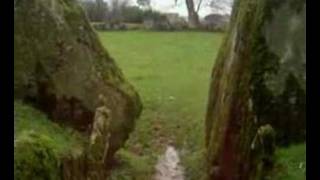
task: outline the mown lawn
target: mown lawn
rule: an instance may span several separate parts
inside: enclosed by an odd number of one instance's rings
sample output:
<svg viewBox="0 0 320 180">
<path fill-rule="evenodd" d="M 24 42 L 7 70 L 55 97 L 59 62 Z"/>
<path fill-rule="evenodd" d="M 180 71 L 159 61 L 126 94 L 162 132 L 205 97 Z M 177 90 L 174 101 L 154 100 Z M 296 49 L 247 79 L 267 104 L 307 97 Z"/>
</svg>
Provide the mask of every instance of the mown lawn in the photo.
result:
<svg viewBox="0 0 320 180">
<path fill-rule="evenodd" d="M 135 131 L 131 136 L 124 151 L 118 154 L 126 154 L 126 159 L 131 156 L 133 160 L 128 159 L 126 168 L 131 169 L 133 174 L 152 174 L 153 166 L 159 154 L 163 153 L 165 145 L 172 140 L 181 151 L 181 155 L 187 171 L 195 175 L 196 172 L 192 172 L 194 166 L 199 166 L 194 162 L 199 162 L 197 158 L 199 158 L 203 149 L 204 129 L 204 120 L 208 93 L 210 73 L 223 36 L 221 33 L 189 32 L 153 32 L 130 31 L 126 32 L 100 32 L 99 35 L 104 45 L 123 71 L 127 79 L 135 86 L 142 98 L 144 107 L 143 112 L 140 118 L 137 122 Z M 137 170 L 141 166 L 145 167 L 147 163 L 151 169 L 140 168 L 141 171 Z M 145 164 L 140 165 L 131 162 L 140 162 L 144 160 Z M 142 157 L 141 161 L 135 160 Z"/>
<path fill-rule="evenodd" d="M 128 31 L 126 32 L 98 32 L 102 42 L 120 67 L 129 81 L 134 85 L 142 98 L 144 107 L 142 115 L 137 122 L 136 127 L 125 147 L 118 152 L 120 163 L 112 172 L 111 180 L 150 180 L 154 170 L 154 166 L 159 155 L 163 153 L 167 144 L 172 141 L 180 152 L 187 179 L 199 180 L 204 173 L 203 163 L 204 141 L 204 123 L 210 75 L 223 35 L 219 33 L 191 32 L 156 32 Z M 305 143 L 287 148 L 282 148 L 277 151 L 277 162 L 281 165 L 277 167 L 273 180 L 299 180 L 305 179 L 304 169 L 305 165 Z"/>
</svg>

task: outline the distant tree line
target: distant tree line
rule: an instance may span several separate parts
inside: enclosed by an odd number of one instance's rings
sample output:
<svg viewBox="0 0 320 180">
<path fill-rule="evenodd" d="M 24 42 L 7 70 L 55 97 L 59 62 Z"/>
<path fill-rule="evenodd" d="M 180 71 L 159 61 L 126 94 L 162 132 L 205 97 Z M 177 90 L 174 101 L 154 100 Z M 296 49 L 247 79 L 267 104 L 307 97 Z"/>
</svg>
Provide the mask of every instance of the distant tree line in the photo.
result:
<svg viewBox="0 0 320 180">
<path fill-rule="evenodd" d="M 109 9 L 108 4 L 102 0 L 79 0 L 87 15 L 90 21 L 100 21 L 104 20 Z"/>
<path fill-rule="evenodd" d="M 110 0 L 106 1 L 102 0 L 79 0 L 89 19 L 93 23 L 95 28 L 100 30 L 121 29 L 132 29 L 128 27 L 158 30 L 172 30 L 193 29 L 197 29 L 213 31 L 224 31 L 226 26 L 222 25 L 227 21 L 226 18 L 221 15 L 212 15 L 205 17 L 203 21 L 200 21 L 198 14 L 201 8 L 208 6 L 212 8 L 214 12 L 226 6 L 221 2 L 231 1 L 233 0 L 179 0 L 174 1 L 177 3 L 186 3 L 188 10 L 188 19 L 183 18 L 174 13 L 163 13 L 153 10 L 151 4 L 151 0 L 139 0 L 135 1 L 139 4 L 135 6 L 130 4 L 128 0 Z"/>
<path fill-rule="evenodd" d="M 117 23 L 121 22 L 132 23 L 143 23 L 145 18 L 153 18 L 157 19 L 163 15 L 159 12 L 155 11 L 150 8 L 148 1 L 138 1 L 139 6 L 148 7 L 147 9 L 143 9 L 137 6 L 129 5 L 128 0 L 113 0 L 106 2 L 102 0 L 80 0 L 81 4 L 85 11 L 88 17 L 91 22 L 102 22 Z"/>
</svg>

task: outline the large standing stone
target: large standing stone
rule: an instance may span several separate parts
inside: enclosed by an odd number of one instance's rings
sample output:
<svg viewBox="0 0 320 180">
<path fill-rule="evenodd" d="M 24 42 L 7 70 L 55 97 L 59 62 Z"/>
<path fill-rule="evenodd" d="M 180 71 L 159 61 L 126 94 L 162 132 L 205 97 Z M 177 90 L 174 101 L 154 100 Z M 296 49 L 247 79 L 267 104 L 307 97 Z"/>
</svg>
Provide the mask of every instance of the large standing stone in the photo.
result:
<svg viewBox="0 0 320 180">
<path fill-rule="evenodd" d="M 85 15 L 76 0 L 14 0 L 14 93 L 15 99 L 21 99 L 25 101 L 30 102 L 43 111 L 48 114 L 50 119 L 66 124 L 82 132 L 91 132 L 95 112 L 97 107 L 105 106 L 111 111 L 110 124 L 110 134 L 107 160 L 111 159 L 116 150 L 120 148 L 128 137 L 129 133 L 133 130 L 135 119 L 139 116 L 142 106 L 138 95 L 131 85 L 126 82 L 121 71 L 99 41 L 98 37 L 90 25 Z M 99 95 L 103 95 L 106 99 L 104 104 L 99 104 Z"/>
<path fill-rule="evenodd" d="M 208 179 L 220 180 L 233 179 L 245 180 L 257 178 L 262 179 L 260 171 L 265 171 L 256 167 L 260 162 L 255 160 L 260 157 L 250 148 L 260 126 L 270 124 L 276 131 L 276 140 L 278 144 L 286 144 L 298 141 L 303 141 L 305 137 L 305 88 L 306 74 L 305 21 L 305 0 L 236 0 L 235 2 L 229 31 L 218 56 L 213 71 L 206 120 L 206 139 L 208 166 Z"/>
</svg>

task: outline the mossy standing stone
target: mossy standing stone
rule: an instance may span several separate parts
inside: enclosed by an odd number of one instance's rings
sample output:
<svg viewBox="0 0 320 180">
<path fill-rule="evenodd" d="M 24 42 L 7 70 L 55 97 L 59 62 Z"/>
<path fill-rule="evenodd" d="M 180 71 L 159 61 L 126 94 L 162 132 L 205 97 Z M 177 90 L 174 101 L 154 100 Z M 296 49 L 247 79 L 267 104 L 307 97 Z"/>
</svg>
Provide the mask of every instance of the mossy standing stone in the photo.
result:
<svg viewBox="0 0 320 180">
<path fill-rule="evenodd" d="M 306 63 L 305 50 L 305 0 L 285 0 L 281 1 L 275 0 L 235 0 L 230 27 L 220 50 L 213 69 L 206 119 L 206 136 L 208 179 L 220 180 L 233 179 L 239 180 L 262 179 L 259 172 L 265 169 L 257 169 L 258 163 L 256 159 L 260 157 L 254 154 L 250 147 L 259 127 L 270 123 L 276 132 L 276 140 L 278 145 L 284 145 L 289 143 L 303 141 L 305 137 L 305 67 Z"/>
</svg>

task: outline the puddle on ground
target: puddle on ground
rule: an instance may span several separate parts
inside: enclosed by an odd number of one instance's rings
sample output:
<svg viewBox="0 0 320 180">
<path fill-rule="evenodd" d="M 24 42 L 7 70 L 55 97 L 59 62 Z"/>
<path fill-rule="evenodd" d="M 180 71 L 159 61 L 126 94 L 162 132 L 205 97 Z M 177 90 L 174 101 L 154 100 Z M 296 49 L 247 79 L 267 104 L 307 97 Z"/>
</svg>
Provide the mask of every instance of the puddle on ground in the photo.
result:
<svg viewBox="0 0 320 180">
<path fill-rule="evenodd" d="M 161 156 L 160 157 L 157 163 L 155 168 L 156 168 L 155 180 L 184 180 L 184 171 L 181 165 L 180 164 L 180 160 L 179 155 L 176 149 L 172 146 L 168 146 L 164 154 Z"/>
</svg>

